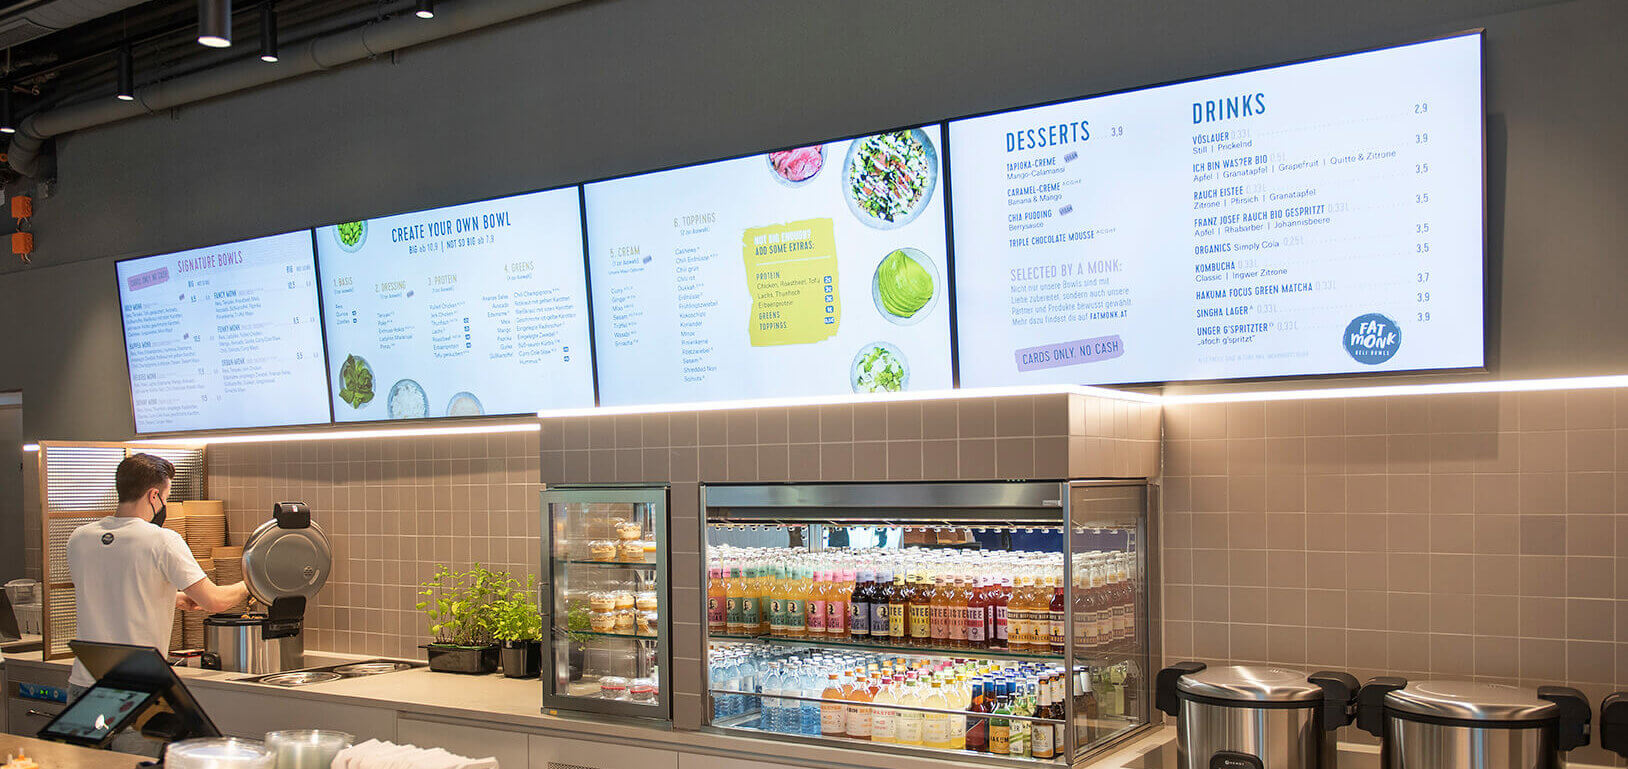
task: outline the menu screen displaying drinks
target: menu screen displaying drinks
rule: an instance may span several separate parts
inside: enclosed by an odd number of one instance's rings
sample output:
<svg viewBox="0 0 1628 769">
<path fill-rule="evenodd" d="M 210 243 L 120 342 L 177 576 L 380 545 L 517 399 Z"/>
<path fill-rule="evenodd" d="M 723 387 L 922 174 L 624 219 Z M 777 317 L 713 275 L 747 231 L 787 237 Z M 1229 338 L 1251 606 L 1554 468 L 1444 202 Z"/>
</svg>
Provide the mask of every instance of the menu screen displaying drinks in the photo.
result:
<svg viewBox="0 0 1628 769">
<path fill-rule="evenodd" d="M 137 433 L 310 424 L 329 422 L 316 277 L 310 231 L 301 231 L 205 248 L 121 261 L 116 269 Z"/>
<path fill-rule="evenodd" d="M 1483 366 L 1484 175 L 1481 35 L 1469 35 L 950 122 L 961 386 L 1055 383 L 1099 384 L 1470 367 Z"/>
<path fill-rule="evenodd" d="M 346 422 L 532 413 L 548 408 L 594 406 L 594 394 L 578 188 L 568 188 L 318 228 L 315 237 L 323 283 L 324 317 L 329 356 L 329 388 L 335 421 Z"/>
<path fill-rule="evenodd" d="M 616 405 L 943 389 L 952 386 L 941 128 L 929 125 L 586 185 L 585 201 L 601 404 Z"/>
</svg>

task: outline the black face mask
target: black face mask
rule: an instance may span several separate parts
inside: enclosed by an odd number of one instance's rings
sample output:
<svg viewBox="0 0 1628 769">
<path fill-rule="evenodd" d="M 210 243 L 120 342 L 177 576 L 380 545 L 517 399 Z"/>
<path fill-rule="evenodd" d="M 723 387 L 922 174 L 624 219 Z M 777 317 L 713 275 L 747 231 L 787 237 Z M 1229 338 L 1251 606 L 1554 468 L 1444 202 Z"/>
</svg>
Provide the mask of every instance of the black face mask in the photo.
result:
<svg viewBox="0 0 1628 769">
<path fill-rule="evenodd" d="M 151 519 L 151 523 L 156 526 L 162 526 L 166 519 L 167 503 L 163 505 L 162 503 Z"/>
</svg>

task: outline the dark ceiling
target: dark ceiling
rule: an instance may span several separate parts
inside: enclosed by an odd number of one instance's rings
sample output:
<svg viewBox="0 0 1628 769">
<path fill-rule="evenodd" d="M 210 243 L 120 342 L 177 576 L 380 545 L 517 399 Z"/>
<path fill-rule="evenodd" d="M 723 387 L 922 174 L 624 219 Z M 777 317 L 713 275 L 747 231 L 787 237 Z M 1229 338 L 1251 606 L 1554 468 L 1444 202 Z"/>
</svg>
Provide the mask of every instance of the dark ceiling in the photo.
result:
<svg viewBox="0 0 1628 769">
<path fill-rule="evenodd" d="M 233 3 L 233 46 L 225 49 L 210 49 L 197 43 L 198 3 L 194 0 L 152 0 L 15 46 L 0 54 L 0 70 L 13 91 L 15 118 L 66 104 L 114 96 L 118 50 L 127 45 L 132 53 L 136 88 L 230 61 L 260 56 L 261 1 Z M 281 0 L 274 3 L 280 47 L 285 53 L 304 39 L 369 22 L 405 11 L 412 5 L 398 0 Z M 0 11 L 0 19 L 20 8 L 42 4 L 37 1 L 13 3 Z"/>
</svg>

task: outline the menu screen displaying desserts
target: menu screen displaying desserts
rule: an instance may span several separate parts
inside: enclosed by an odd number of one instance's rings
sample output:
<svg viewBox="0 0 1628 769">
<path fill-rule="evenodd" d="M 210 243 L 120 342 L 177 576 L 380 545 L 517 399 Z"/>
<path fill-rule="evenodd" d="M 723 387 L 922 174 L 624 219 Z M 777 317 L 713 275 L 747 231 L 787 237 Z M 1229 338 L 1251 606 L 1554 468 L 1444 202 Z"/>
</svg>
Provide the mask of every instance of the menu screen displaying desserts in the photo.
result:
<svg viewBox="0 0 1628 769">
<path fill-rule="evenodd" d="M 344 422 L 533 413 L 543 409 L 595 405 L 578 188 L 574 187 L 318 228 L 315 235 L 323 285 L 324 319 L 329 355 L 329 386 L 335 421 Z"/>
<path fill-rule="evenodd" d="M 956 121 L 948 128 L 952 161 L 961 386 L 1055 383 L 1097 384 L 1470 367 L 1483 366 L 1483 126 L 1481 36 L 1469 35 Z"/>
<path fill-rule="evenodd" d="M 121 261 L 116 268 L 137 433 L 310 424 L 329 422 L 329 410 L 322 384 L 325 378 L 317 285 L 310 230 L 289 233 L 205 248 Z"/>
<path fill-rule="evenodd" d="M 601 404 L 618 405 L 944 389 L 952 387 L 941 128 L 930 125 L 591 184 L 584 189 Z"/>
</svg>

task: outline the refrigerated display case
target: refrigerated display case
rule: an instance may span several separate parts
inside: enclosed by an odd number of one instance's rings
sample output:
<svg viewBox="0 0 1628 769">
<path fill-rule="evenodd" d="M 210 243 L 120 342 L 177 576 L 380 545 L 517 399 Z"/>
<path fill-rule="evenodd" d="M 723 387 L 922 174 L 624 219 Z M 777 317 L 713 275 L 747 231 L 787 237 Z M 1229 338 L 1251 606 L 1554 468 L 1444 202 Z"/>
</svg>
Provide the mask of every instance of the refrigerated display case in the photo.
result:
<svg viewBox="0 0 1628 769">
<path fill-rule="evenodd" d="M 770 739 L 861 747 L 869 751 L 952 756 L 960 760 L 1013 765 L 1073 763 L 1150 725 L 1151 667 L 1149 484 L 1140 480 L 1056 482 L 706 485 L 704 489 L 709 728 Z"/>
<path fill-rule="evenodd" d="M 667 565 L 668 488 L 664 486 L 555 486 L 541 492 L 544 626 L 550 629 L 543 678 L 545 708 L 663 719 L 670 719 L 670 685 Z"/>
</svg>

